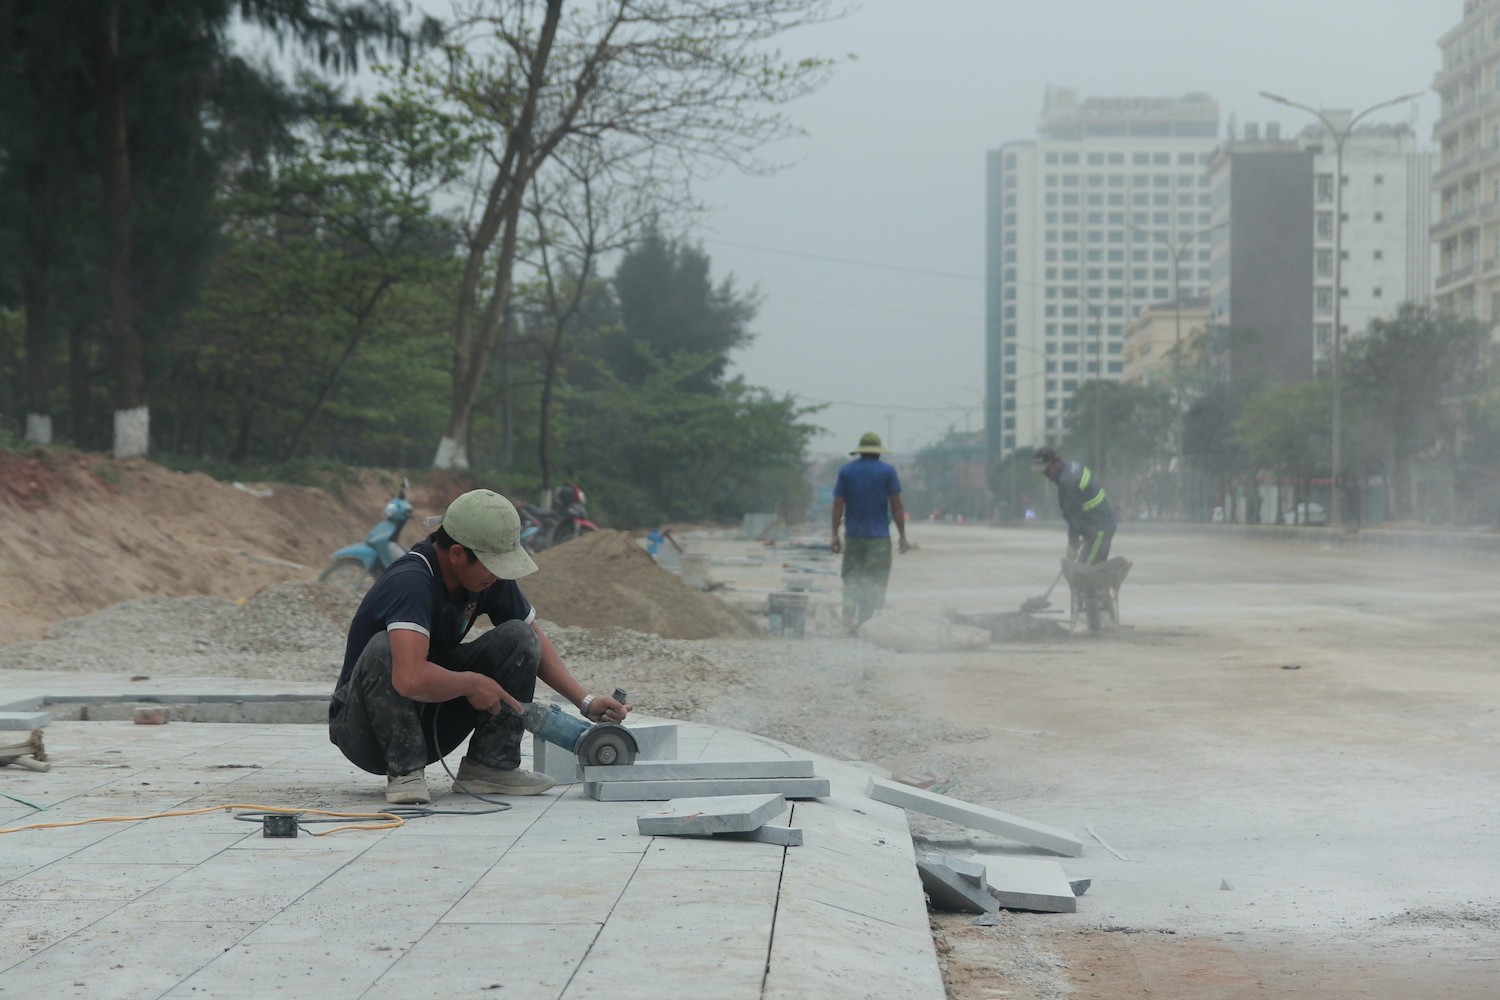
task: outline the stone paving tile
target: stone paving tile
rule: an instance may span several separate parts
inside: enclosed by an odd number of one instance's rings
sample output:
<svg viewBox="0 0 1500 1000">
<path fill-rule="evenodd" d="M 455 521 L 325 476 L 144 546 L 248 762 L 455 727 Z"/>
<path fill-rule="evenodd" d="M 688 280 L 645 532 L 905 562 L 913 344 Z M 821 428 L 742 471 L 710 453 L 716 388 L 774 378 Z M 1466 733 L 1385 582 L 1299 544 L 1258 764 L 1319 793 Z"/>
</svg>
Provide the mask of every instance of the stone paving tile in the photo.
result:
<svg viewBox="0 0 1500 1000">
<path fill-rule="evenodd" d="M 115 911 L 123 904 L 117 900 L 31 900 L 21 901 L 0 899 L 0 928 L 4 929 L 5 949 L 0 955 L 0 994 L 4 991 L 6 966 L 20 962 Z"/>
<path fill-rule="evenodd" d="M 160 997 L 170 985 L 183 980 L 231 946 L 253 928 L 255 924 L 221 920 L 193 921 L 156 925 L 150 934 L 142 934 L 134 918 L 116 912 L 0 973 L 0 982 L 7 992 L 19 997 L 57 998 L 76 997 L 134 1000 Z M 241 999 L 254 994 L 241 992 Z"/>
<path fill-rule="evenodd" d="M 937 1000 L 943 996 L 902 812 L 862 798 L 865 771 L 819 758 L 835 789 L 827 802 L 797 803 L 794 825 L 807 828 L 807 846 L 787 849 L 749 842 L 642 837 L 634 828 L 642 803 L 596 803 L 574 788 L 510 800 L 511 810 L 489 815 L 416 817 L 402 827 L 269 840 L 227 813 L 19 833 L 0 836 L 0 922 L 24 943 L 0 957 L 0 990 L 22 996 L 230 998 L 280 994 L 326 997 L 669 997 L 760 999 L 762 979 L 774 997 L 864 996 Z M 362 812 L 381 811 L 383 782 L 346 764 L 329 745 L 323 727 L 208 724 L 53 723 L 47 736 L 54 771 L 15 782 L 16 795 L 50 808 L 39 812 L 0 798 L 0 825 L 143 812 L 142 805 L 200 806 L 245 800 Z M 679 759 L 806 757 L 806 752 L 747 734 L 684 723 L 679 731 Z M 484 809 L 478 800 L 446 792 L 447 777 L 437 767 L 429 771 L 439 808 Z"/>
<path fill-rule="evenodd" d="M 776 910 L 778 871 L 742 871 L 716 872 L 681 869 L 638 872 L 610 916 L 578 974 L 563 994 L 564 1000 L 599 997 L 611 1000 L 661 1000 L 664 983 L 683 984 L 695 1000 L 758 997 L 767 959 L 767 944 Z"/>
<path fill-rule="evenodd" d="M 715 836 L 699 837 L 659 836 L 652 838 L 639 866 L 639 871 L 698 869 L 720 871 L 781 871 L 786 848 L 744 840 Z M 649 839 L 641 835 L 642 842 Z"/>
<path fill-rule="evenodd" d="M 442 923 L 597 923 L 609 914 L 631 880 L 645 846 L 643 841 L 635 854 L 582 852 L 545 847 L 535 850 L 523 849 L 523 844 L 509 850 L 442 918 Z"/>
<path fill-rule="evenodd" d="M 502 997 L 506 1000 L 553 1000 L 560 996 L 603 926 L 599 923 L 555 924 L 476 924 L 444 923 L 433 928 L 375 982 L 361 1000 L 402 1000 L 433 995 L 440 982 L 442 997 Z"/>
</svg>

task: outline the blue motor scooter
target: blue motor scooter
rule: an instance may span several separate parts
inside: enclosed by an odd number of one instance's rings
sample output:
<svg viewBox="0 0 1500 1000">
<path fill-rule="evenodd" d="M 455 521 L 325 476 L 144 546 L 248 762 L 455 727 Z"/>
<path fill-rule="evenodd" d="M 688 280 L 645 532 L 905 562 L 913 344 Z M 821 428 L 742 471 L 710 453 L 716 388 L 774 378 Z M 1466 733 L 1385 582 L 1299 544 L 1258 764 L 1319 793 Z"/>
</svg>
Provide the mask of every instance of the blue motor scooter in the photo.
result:
<svg viewBox="0 0 1500 1000">
<path fill-rule="evenodd" d="M 406 498 L 410 483 L 404 477 L 399 494 L 388 502 L 383 510 L 384 520 L 371 529 L 362 542 L 342 548 L 332 554 L 330 563 L 320 575 L 319 580 L 361 595 L 380 574 L 406 551 L 396 540 L 414 510 Z"/>
</svg>

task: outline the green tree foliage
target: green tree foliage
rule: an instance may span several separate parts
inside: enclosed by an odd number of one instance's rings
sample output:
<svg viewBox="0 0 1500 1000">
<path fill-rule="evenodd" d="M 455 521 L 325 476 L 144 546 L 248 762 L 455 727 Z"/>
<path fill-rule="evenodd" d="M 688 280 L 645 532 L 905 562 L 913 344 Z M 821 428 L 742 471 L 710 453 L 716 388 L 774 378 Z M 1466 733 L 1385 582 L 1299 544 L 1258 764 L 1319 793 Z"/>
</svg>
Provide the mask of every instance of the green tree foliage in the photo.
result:
<svg viewBox="0 0 1500 1000">
<path fill-rule="evenodd" d="M 1234 427 L 1234 438 L 1252 466 L 1270 470 L 1285 478 L 1305 480 L 1329 475 L 1331 397 L 1327 383 L 1310 382 L 1273 386 L 1248 397 Z"/>
<path fill-rule="evenodd" d="M 623 259 L 614 277 L 613 287 L 620 314 L 620 324 L 600 337 L 595 354 L 614 375 L 627 385 L 641 384 L 656 367 L 656 359 L 689 353 L 702 354 L 712 359 L 702 367 L 696 391 L 709 392 L 721 381 L 730 352 L 748 345 L 752 338 L 748 325 L 759 305 L 755 292 L 742 296 L 728 277 L 714 287 L 709 276 L 709 258 L 701 249 L 668 238 L 653 230 Z"/>
<path fill-rule="evenodd" d="M 222 421 L 223 448 L 232 462 L 257 457 L 285 460 L 302 453 L 319 418 L 338 400 L 345 421 L 392 412 L 388 387 L 363 404 L 345 393 L 351 369 L 373 352 L 393 360 L 441 327 L 445 311 L 439 303 L 431 318 L 398 317 L 391 300 L 403 285 L 428 289 L 453 278 L 454 228 L 432 210 L 431 197 L 462 170 L 467 152 L 452 121 L 398 92 L 386 92 L 370 104 L 357 103 L 322 121 L 273 171 L 246 171 L 225 202 L 224 244 L 205 295 L 174 340 L 172 428 L 190 427 L 200 449 L 214 419 Z M 417 291 L 402 302 L 428 298 Z"/>
<path fill-rule="evenodd" d="M 1418 454 L 1431 450 L 1443 456 L 1449 465 L 1451 490 L 1458 492 L 1458 447 L 1464 404 L 1481 392 L 1486 331 L 1479 322 L 1407 302 L 1392 319 L 1372 321 L 1367 335 L 1349 345 L 1348 383 L 1381 456 L 1389 484 L 1388 511 L 1392 517 L 1410 516 L 1418 508 L 1411 463 Z"/>
</svg>

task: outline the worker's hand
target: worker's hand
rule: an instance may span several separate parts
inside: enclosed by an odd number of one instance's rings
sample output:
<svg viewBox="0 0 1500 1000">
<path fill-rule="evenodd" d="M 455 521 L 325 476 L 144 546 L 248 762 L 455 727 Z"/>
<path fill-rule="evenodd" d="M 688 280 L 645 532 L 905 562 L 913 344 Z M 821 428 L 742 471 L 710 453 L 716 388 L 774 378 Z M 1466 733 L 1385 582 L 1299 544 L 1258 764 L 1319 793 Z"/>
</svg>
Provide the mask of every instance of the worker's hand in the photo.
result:
<svg viewBox="0 0 1500 1000">
<path fill-rule="evenodd" d="M 834 535 L 831 541 L 830 547 L 832 554 L 840 554 L 842 549 L 841 541 L 838 535 Z"/>
<path fill-rule="evenodd" d="M 486 675 L 471 671 L 468 675 L 473 678 L 474 690 L 467 695 L 467 700 L 475 709 L 497 715 L 507 707 L 517 715 L 523 714 L 524 710 L 522 704 L 507 692 L 495 681 Z"/>
<path fill-rule="evenodd" d="M 899 537 L 899 552 L 904 554 L 909 551 L 910 546 L 906 537 L 903 535 Z"/>
<path fill-rule="evenodd" d="M 633 704 L 627 701 L 623 703 L 609 696 L 596 695 L 588 706 L 587 718 L 593 722 L 600 722 L 621 723 L 633 708 Z"/>
</svg>

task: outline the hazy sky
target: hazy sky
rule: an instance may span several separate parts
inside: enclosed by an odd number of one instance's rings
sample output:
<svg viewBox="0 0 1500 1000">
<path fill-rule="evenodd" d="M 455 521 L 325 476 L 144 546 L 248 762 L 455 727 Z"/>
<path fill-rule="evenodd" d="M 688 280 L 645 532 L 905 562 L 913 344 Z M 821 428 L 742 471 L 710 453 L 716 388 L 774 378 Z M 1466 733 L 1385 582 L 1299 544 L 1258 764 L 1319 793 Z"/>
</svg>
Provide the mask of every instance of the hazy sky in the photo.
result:
<svg viewBox="0 0 1500 1000">
<path fill-rule="evenodd" d="M 1436 39 L 1461 21 L 1461 0 L 868 0 L 841 20 L 796 33 L 782 46 L 789 54 L 854 55 L 822 91 L 789 108 L 808 136 L 775 151 L 793 165 L 769 178 L 724 174 L 698 187 L 698 195 L 718 207 L 688 235 L 703 244 L 716 278 L 732 275 L 740 287 L 757 286 L 764 297 L 753 346 L 736 356 L 736 368 L 749 382 L 804 399 L 836 403 L 816 419 L 833 432 L 815 441 L 815 451 L 849 450 L 863 430 L 876 430 L 905 452 L 937 439 L 949 426 L 982 428 L 984 213 L 984 153 L 1010 140 L 1033 138 L 1047 84 L 1075 87 L 1080 96 L 1170 96 L 1205 91 L 1240 123 L 1279 120 L 1293 134 L 1313 119 L 1256 96 L 1265 89 L 1309 105 L 1358 110 L 1414 90 L 1428 92 L 1416 105 L 1416 134 L 1427 145 L 1440 103 L 1429 88 L 1441 61 Z M 1398 108 L 1371 120 L 1405 120 L 1409 113 Z"/>
</svg>

